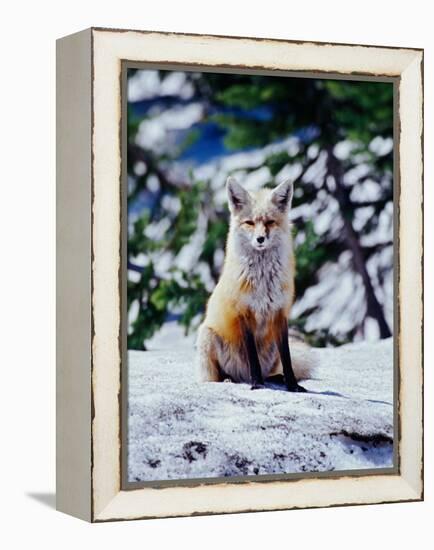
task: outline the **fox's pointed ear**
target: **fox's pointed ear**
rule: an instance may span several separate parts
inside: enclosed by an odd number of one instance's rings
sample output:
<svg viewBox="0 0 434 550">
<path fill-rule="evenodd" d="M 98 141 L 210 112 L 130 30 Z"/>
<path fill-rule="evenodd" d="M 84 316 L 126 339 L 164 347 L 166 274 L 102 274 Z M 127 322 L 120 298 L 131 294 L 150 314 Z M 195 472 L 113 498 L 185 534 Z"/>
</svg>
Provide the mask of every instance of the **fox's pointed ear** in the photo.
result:
<svg viewBox="0 0 434 550">
<path fill-rule="evenodd" d="M 285 180 L 276 187 L 272 193 L 272 200 L 280 210 L 284 211 L 290 209 L 293 195 L 293 182 L 290 180 Z"/>
<path fill-rule="evenodd" d="M 250 199 L 249 193 L 238 183 L 234 177 L 228 177 L 226 184 L 230 209 L 235 212 L 239 212 L 241 210 L 249 203 Z"/>
</svg>

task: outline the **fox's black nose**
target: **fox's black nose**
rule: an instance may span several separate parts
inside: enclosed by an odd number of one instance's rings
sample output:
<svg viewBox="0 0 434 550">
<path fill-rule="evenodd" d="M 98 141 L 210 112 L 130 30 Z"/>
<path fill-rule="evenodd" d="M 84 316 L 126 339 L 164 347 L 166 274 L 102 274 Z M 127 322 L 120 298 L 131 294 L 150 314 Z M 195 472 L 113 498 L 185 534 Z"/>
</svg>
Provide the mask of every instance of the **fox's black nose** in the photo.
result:
<svg viewBox="0 0 434 550">
<path fill-rule="evenodd" d="M 259 243 L 263 243 L 265 241 L 265 237 L 261 236 L 259 237 L 257 237 L 257 242 Z"/>
</svg>

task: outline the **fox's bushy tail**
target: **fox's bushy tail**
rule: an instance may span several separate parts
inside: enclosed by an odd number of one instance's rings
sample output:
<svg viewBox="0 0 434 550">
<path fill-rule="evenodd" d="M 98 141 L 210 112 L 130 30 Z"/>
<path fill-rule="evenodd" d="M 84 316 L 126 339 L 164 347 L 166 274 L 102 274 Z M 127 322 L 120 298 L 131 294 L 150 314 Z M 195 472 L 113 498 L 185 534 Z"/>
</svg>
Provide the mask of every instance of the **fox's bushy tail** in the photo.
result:
<svg viewBox="0 0 434 550">
<path fill-rule="evenodd" d="M 289 343 L 293 369 L 297 381 L 309 379 L 314 377 L 316 369 L 318 365 L 318 359 L 317 350 L 298 340 L 294 340 L 290 338 Z"/>
</svg>

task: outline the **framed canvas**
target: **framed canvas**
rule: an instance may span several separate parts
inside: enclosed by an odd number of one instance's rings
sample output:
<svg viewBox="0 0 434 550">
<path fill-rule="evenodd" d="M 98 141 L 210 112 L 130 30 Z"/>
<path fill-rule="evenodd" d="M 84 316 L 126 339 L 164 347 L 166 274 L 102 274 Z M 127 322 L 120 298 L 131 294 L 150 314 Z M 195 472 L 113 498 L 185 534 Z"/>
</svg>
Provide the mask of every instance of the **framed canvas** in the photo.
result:
<svg viewBox="0 0 434 550">
<path fill-rule="evenodd" d="M 58 40 L 57 48 L 57 509 L 92 522 L 423 500 L 423 381 L 422 334 L 423 312 L 423 50 L 415 49 L 92 28 Z"/>
</svg>

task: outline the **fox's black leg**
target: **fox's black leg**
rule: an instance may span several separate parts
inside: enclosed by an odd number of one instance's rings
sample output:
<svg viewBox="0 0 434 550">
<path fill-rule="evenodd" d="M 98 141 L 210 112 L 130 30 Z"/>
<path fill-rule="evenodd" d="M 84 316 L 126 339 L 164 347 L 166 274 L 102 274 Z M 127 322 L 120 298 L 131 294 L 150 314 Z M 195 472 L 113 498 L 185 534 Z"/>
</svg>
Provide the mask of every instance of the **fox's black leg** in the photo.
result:
<svg viewBox="0 0 434 550">
<path fill-rule="evenodd" d="M 287 387 L 288 391 L 295 392 L 306 392 L 306 389 L 298 384 L 293 371 L 288 338 L 288 329 L 286 319 L 283 327 L 282 327 L 280 340 L 279 343 L 279 351 L 282 364 L 286 387 Z"/>
<path fill-rule="evenodd" d="M 244 333 L 246 350 L 250 369 L 251 382 L 252 384 L 251 389 L 259 389 L 264 387 L 264 383 L 260 364 L 256 346 L 255 339 L 253 334 L 250 330 L 246 329 Z"/>
</svg>

